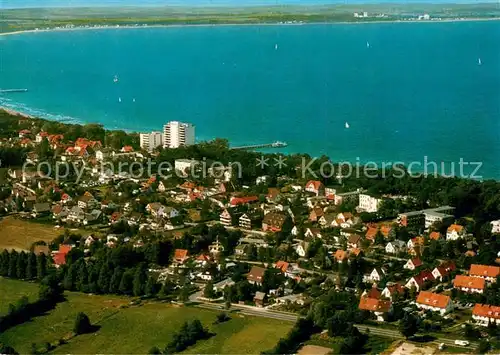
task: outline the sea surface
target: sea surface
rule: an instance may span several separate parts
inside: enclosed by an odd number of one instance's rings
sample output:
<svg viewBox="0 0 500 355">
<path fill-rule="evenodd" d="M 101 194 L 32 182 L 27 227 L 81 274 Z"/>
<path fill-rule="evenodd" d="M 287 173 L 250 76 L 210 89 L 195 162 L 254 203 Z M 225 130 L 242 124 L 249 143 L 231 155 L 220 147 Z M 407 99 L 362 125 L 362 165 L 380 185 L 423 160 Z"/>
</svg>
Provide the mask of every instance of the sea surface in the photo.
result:
<svg viewBox="0 0 500 355">
<path fill-rule="evenodd" d="M 284 153 L 304 152 L 316 157 L 325 154 L 335 161 L 413 162 L 443 161 L 449 173 L 453 162 L 457 173 L 460 159 L 466 162 L 483 162 L 479 175 L 489 178 L 500 178 L 500 21 L 424 23 L 336 24 L 287 26 L 258 25 L 61 31 L 0 36 L 0 88 L 28 88 L 26 93 L 0 94 L 0 105 L 52 119 L 81 122 L 100 122 L 106 127 L 139 131 L 160 130 L 166 121 L 175 120 L 195 123 L 198 141 L 219 137 L 229 139 L 232 145 L 267 143 L 279 140 L 289 143 Z"/>
</svg>

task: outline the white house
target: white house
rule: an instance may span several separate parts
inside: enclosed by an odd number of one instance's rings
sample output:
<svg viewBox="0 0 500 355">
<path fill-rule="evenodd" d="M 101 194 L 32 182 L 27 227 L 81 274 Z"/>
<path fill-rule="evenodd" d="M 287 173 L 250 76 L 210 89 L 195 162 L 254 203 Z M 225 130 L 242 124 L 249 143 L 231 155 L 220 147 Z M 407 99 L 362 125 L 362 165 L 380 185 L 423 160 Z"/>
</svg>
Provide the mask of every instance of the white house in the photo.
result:
<svg viewBox="0 0 500 355">
<path fill-rule="evenodd" d="M 490 222 L 492 227 L 491 229 L 491 233 L 494 234 L 499 234 L 500 232 L 500 220 L 498 220 Z"/>
<path fill-rule="evenodd" d="M 392 301 L 393 297 L 397 294 L 403 295 L 405 291 L 404 287 L 401 284 L 397 283 L 392 283 L 390 284 L 388 283 L 381 293 L 381 297 L 389 299 Z"/>
<path fill-rule="evenodd" d="M 406 269 L 410 270 L 414 270 L 419 267 L 423 264 L 421 260 L 419 258 L 416 258 L 412 259 L 408 259 L 408 261 L 404 264 L 403 268 Z"/>
<path fill-rule="evenodd" d="M 190 175 L 189 172 L 192 176 L 193 171 L 195 168 L 199 163 L 199 162 L 195 160 L 183 159 L 176 159 L 174 163 L 175 170 L 180 172 L 182 176 L 186 176 Z"/>
<path fill-rule="evenodd" d="M 304 234 L 305 237 L 308 238 L 322 238 L 322 236 L 320 230 L 317 228 L 307 228 Z"/>
<path fill-rule="evenodd" d="M 385 245 L 385 250 L 387 254 L 397 254 L 406 250 L 406 243 L 403 241 L 399 240 L 395 240 L 391 242 L 388 242 L 386 246 Z"/>
<path fill-rule="evenodd" d="M 301 257 L 305 257 L 306 255 L 309 244 L 308 242 L 300 242 L 295 246 L 295 250 L 297 254 Z"/>
<path fill-rule="evenodd" d="M 446 240 L 455 240 L 466 237 L 466 232 L 464 227 L 460 225 L 456 224 L 453 224 L 448 227 L 446 236 Z"/>
<path fill-rule="evenodd" d="M 359 210 L 371 213 L 377 212 L 379 208 L 382 201 L 383 200 L 373 197 L 372 197 L 366 194 L 359 194 L 359 203 L 358 208 Z"/>
<path fill-rule="evenodd" d="M 453 310 L 453 304 L 450 297 L 442 294 L 438 294 L 426 291 L 421 291 L 418 296 L 416 302 L 416 306 L 421 309 L 424 309 L 433 311 L 438 312 L 442 315 Z"/>
<path fill-rule="evenodd" d="M 379 268 L 374 268 L 370 274 L 365 277 L 366 280 L 368 281 L 375 282 L 379 282 L 385 275 L 385 273 L 383 269 Z"/>
<path fill-rule="evenodd" d="M 483 304 L 475 304 L 472 313 L 472 317 L 475 322 L 479 325 L 483 326 L 487 326 L 491 323 L 495 323 L 500 326 L 500 306 L 495 306 Z"/>
<path fill-rule="evenodd" d="M 310 192 L 316 195 L 317 196 L 323 196 L 325 192 L 325 188 L 322 182 L 320 181 L 315 180 L 311 180 L 310 182 L 309 180 L 305 186 L 305 191 Z"/>
</svg>

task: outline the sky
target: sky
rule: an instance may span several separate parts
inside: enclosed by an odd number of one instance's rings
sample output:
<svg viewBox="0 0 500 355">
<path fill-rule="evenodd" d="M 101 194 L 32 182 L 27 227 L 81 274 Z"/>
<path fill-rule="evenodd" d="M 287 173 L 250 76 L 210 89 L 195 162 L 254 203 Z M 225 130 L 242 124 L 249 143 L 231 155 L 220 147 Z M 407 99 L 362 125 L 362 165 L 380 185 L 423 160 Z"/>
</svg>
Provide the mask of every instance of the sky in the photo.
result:
<svg viewBox="0 0 500 355">
<path fill-rule="evenodd" d="M 0 8 L 15 8 L 38 7 L 76 7 L 87 6 L 89 7 L 100 6 L 164 6 L 168 5 L 175 6 L 236 6 L 290 4 L 296 5 L 333 4 L 345 3 L 349 4 L 370 3 L 473 3 L 498 2 L 498 0 L 374 0 L 277 0 L 0 0 Z"/>
</svg>

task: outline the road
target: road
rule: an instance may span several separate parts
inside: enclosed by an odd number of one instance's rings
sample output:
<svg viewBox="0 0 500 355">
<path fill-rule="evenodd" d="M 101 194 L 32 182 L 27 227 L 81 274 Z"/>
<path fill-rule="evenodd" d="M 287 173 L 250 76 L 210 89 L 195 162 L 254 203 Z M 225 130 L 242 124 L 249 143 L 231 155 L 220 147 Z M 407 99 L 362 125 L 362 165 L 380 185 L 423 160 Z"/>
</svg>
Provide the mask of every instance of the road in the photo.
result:
<svg viewBox="0 0 500 355">
<path fill-rule="evenodd" d="M 257 307 L 251 306 L 232 304 L 231 309 L 237 309 L 240 313 L 245 315 L 269 318 L 283 321 L 296 322 L 299 316 L 295 314 L 284 312 L 279 312 Z M 398 330 L 389 329 L 371 325 L 359 324 L 354 325 L 362 332 L 366 333 L 368 329 L 370 334 L 376 335 L 397 340 L 403 340 L 405 339 Z M 465 349 L 470 348 L 474 349 L 478 347 L 478 342 L 470 342 L 470 346 L 462 346 L 454 344 L 455 338 L 448 338 L 440 337 L 429 343 L 432 343 L 438 345 L 442 343 L 448 346 Z M 225 309 L 223 305 L 205 302 L 193 305 L 196 307 L 213 310 L 221 311 Z M 201 291 L 196 294 L 201 295 Z M 194 296 L 193 300 L 197 300 Z"/>
</svg>

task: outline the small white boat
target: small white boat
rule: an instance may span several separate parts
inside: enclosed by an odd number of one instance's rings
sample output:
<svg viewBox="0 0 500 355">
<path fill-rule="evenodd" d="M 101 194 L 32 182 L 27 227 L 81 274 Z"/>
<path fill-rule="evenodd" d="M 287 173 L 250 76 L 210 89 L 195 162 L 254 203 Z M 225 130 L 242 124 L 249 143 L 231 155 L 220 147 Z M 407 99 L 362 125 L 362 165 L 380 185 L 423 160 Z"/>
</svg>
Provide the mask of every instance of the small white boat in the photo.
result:
<svg viewBox="0 0 500 355">
<path fill-rule="evenodd" d="M 370 43 L 368 42 L 366 42 L 366 47 L 369 48 L 370 48 Z"/>
<path fill-rule="evenodd" d="M 278 48 L 278 44 L 275 44 L 275 50 L 279 49 Z"/>
<path fill-rule="evenodd" d="M 345 128 L 348 128 L 346 129 L 350 128 L 349 123 L 347 122 L 345 122 Z"/>
<path fill-rule="evenodd" d="M 478 65 L 482 65 L 482 63 L 481 58 L 478 58 Z"/>
<path fill-rule="evenodd" d="M 136 102 L 136 99 L 134 97 L 132 101 L 135 102 Z"/>
<path fill-rule="evenodd" d="M 119 101 L 121 104 L 122 100 L 120 96 L 118 99 L 118 103 Z"/>
<path fill-rule="evenodd" d="M 115 83 L 117 83 L 119 80 L 117 75 L 115 75 L 113 81 Z"/>
</svg>

